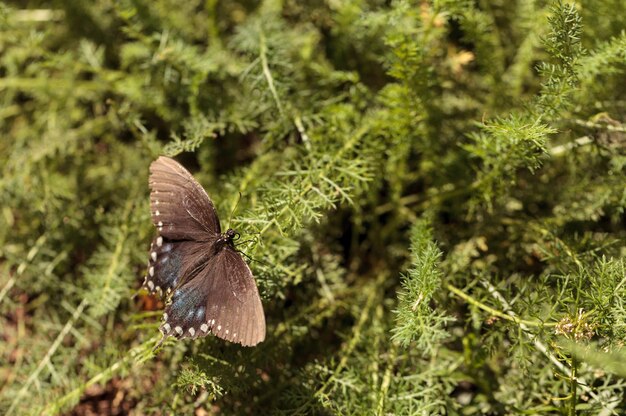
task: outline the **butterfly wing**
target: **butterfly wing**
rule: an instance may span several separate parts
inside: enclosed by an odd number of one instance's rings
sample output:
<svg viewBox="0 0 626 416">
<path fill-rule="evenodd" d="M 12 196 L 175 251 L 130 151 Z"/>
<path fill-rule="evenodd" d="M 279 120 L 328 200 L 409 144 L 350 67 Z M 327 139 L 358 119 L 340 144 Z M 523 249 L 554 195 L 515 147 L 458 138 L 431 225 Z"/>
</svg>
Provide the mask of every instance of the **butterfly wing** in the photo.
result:
<svg viewBox="0 0 626 416">
<path fill-rule="evenodd" d="M 210 243 L 184 240 L 180 241 L 169 239 L 158 234 L 151 243 L 148 270 L 143 285 L 151 294 L 157 292 L 161 297 L 165 297 L 175 288 L 196 276 L 201 269 L 205 266 L 210 256 L 211 250 Z"/>
<path fill-rule="evenodd" d="M 163 323 L 160 329 L 164 336 L 170 335 L 180 338 L 205 336 L 210 332 L 223 339 L 247 346 L 253 346 L 264 340 L 266 331 L 264 314 L 258 290 L 252 274 L 248 266 L 238 253 L 227 245 L 217 253 L 195 277 L 176 289 L 172 295 L 171 302 L 166 308 Z"/>
<path fill-rule="evenodd" d="M 204 241 L 216 238 L 221 231 L 219 221 L 213 203 L 203 188 L 182 165 L 170 158 L 162 156 L 151 164 L 149 182 L 151 190 L 150 200 L 151 206 L 152 222 L 158 229 L 160 235 L 172 240 L 191 240 Z"/>
</svg>

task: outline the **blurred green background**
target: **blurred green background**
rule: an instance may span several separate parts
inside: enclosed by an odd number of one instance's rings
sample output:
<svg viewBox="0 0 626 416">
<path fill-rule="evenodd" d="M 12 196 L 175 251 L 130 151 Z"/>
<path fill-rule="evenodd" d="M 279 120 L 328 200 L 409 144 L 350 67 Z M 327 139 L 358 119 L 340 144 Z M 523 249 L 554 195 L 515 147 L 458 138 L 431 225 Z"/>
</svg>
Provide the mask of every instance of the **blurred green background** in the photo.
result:
<svg viewBox="0 0 626 416">
<path fill-rule="evenodd" d="M 364 1 L 357 0 L 281 1 L 68 0 L 0 2 L 0 414 L 408 414 L 489 415 L 520 414 L 624 414 L 624 346 L 626 339 L 625 213 L 626 201 L 626 16 L 622 0 L 571 2 L 518 0 Z M 154 230 L 149 217 L 148 165 L 161 154 L 173 156 L 193 173 L 215 202 L 223 227 L 239 230 L 264 303 L 268 332 L 266 342 L 248 349 L 213 337 L 177 342 L 171 339 L 154 355 L 163 304 L 139 291 Z"/>
</svg>

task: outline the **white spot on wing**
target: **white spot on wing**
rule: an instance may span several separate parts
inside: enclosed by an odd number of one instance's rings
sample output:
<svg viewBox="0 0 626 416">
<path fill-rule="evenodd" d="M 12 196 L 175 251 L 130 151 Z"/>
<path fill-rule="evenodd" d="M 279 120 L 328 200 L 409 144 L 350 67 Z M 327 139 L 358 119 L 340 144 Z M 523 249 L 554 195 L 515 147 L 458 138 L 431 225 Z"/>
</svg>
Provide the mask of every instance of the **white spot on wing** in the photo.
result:
<svg viewBox="0 0 626 416">
<path fill-rule="evenodd" d="M 183 331 L 183 329 L 179 326 L 178 326 L 174 328 L 175 332 L 179 334 L 180 335 L 182 335 Z"/>
<path fill-rule="evenodd" d="M 152 260 L 153 262 L 156 261 L 157 257 L 157 253 L 156 252 L 152 252 L 151 255 Z"/>
<path fill-rule="evenodd" d="M 200 328 L 203 332 L 207 332 L 208 328 L 208 325 L 205 323 L 203 323 Z"/>
<path fill-rule="evenodd" d="M 163 326 L 163 328 L 165 333 L 169 333 L 171 329 L 171 328 L 170 324 L 166 323 Z"/>
<path fill-rule="evenodd" d="M 229 330 L 226 330 L 225 333 L 227 336 L 229 334 Z"/>
<path fill-rule="evenodd" d="M 151 277 L 154 276 L 154 267 L 150 267 L 149 270 L 149 274 Z"/>
<path fill-rule="evenodd" d="M 158 247 L 161 247 L 163 242 L 163 240 L 162 236 L 159 236 L 156 241 Z"/>
<path fill-rule="evenodd" d="M 221 329 L 221 325 L 218 325 L 217 330 L 220 331 Z"/>
<path fill-rule="evenodd" d="M 148 281 L 147 285 L 150 291 L 154 290 L 154 285 L 153 281 L 149 280 L 151 281 Z"/>
<path fill-rule="evenodd" d="M 157 225 L 159 227 L 163 227 L 163 222 L 161 221 L 159 221 Z"/>
<path fill-rule="evenodd" d="M 159 210 L 156 210 L 155 214 L 156 216 L 160 216 L 160 214 Z"/>
<path fill-rule="evenodd" d="M 168 315 L 169 314 L 165 313 L 163 315 L 163 320 L 166 321 L 167 321 L 168 317 Z"/>
<path fill-rule="evenodd" d="M 192 326 L 191 328 L 188 329 L 190 330 L 188 330 L 192 337 L 193 336 L 195 335 L 195 330 Z"/>
</svg>

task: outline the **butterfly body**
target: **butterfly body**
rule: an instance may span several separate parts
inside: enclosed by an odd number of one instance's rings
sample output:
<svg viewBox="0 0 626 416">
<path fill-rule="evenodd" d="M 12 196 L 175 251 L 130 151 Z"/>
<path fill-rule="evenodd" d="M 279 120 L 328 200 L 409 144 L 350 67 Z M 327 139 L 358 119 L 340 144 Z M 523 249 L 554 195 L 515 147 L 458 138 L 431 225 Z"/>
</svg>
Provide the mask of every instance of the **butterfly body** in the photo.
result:
<svg viewBox="0 0 626 416">
<path fill-rule="evenodd" d="M 215 242 L 214 245 L 215 251 L 217 252 L 222 249 L 226 246 L 228 246 L 234 249 L 235 248 L 234 243 L 235 236 L 239 235 L 234 229 L 228 229 L 226 233 L 221 234 Z"/>
<path fill-rule="evenodd" d="M 166 306 L 160 330 L 164 337 L 193 338 L 205 336 L 211 333 L 221 338 L 247 346 L 255 345 L 265 339 L 265 320 L 261 302 L 252 272 L 236 250 L 234 242 L 239 234 L 232 228 L 221 234 L 219 221 L 212 202 L 204 190 L 186 169 L 171 158 L 161 157 L 150 166 L 150 178 L 152 221 L 158 231 L 151 245 L 148 268 L 144 288 L 165 298 Z"/>
</svg>

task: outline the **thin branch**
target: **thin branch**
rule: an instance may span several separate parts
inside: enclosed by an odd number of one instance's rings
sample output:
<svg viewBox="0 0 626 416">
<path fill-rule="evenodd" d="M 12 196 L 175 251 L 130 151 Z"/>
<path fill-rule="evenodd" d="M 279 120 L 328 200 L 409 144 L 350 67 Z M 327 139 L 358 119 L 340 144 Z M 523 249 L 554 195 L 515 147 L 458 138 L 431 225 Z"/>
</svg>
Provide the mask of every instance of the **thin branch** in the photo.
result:
<svg viewBox="0 0 626 416">
<path fill-rule="evenodd" d="M 144 342 L 138 346 L 132 349 L 120 360 L 114 363 L 80 386 L 74 389 L 52 403 L 48 404 L 42 412 L 45 415 L 58 413 L 65 404 L 72 400 L 76 400 L 90 386 L 110 380 L 113 374 L 122 368 L 122 366 L 132 359 L 136 359 L 133 366 L 138 366 L 154 355 L 152 350 L 153 344 L 161 337 L 157 336 Z"/>
<path fill-rule="evenodd" d="M 267 47 L 265 35 L 261 31 L 260 38 L 260 55 L 263 72 L 265 78 L 267 82 L 277 107 L 281 116 L 284 116 L 284 112 L 282 104 L 278 96 L 277 90 L 274 85 L 274 81 L 270 70 L 267 58 Z"/>
<path fill-rule="evenodd" d="M 495 316 L 515 323 L 521 326 L 526 325 L 538 327 L 551 327 L 556 326 L 557 323 L 548 323 L 540 321 L 533 321 L 521 319 L 513 315 L 502 312 L 491 307 L 475 299 L 461 290 L 449 284 L 445 285 L 451 292 L 475 306 Z"/>
<path fill-rule="evenodd" d="M 305 129 L 300 116 L 296 116 L 295 118 L 294 116 L 294 123 L 307 150 L 310 151 L 311 149 L 310 139 Z"/>
<path fill-rule="evenodd" d="M 2 300 L 4 297 L 14 285 L 16 282 L 16 278 L 13 276 L 12 278 L 11 276 L 5 285 L 0 292 L 0 302 L 2 302 Z"/>
<path fill-rule="evenodd" d="M 37 240 L 35 244 L 29 251 L 26 257 L 26 262 L 20 264 L 17 269 L 15 276 L 12 276 L 5 285 L 0 292 L 0 303 L 4 297 L 14 285 L 19 277 L 21 276 L 45 243 L 47 239 L 46 235 L 41 235 Z"/>
<path fill-rule="evenodd" d="M 67 334 L 69 333 L 87 305 L 89 304 L 84 298 L 55 340 L 33 373 L 29 377 L 23 387 L 19 390 L 6 414 L 7 416 L 11 414 L 19 403 L 24 395 L 27 393 L 32 383 L 36 380 L 43 368 L 50 364 L 51 357 L 52 357 Z"/>
<path fill-rule="evenodd" d="M 588 136 L 584 136 L 573 140 L 575 141 L 552 147 L 548 152 L 553 156 L 559 156 L 575 148 L 587 145 L 594 141 Z"/>
<path fill-rule="evenodd" d="M 322 399 L 327 392 L 327 390 L 336 379 L 340 373 L 344 370 L 353 351 L 361 340 L 361 333 L 368 319 L 376 297 L 381 293 L 377 289 L 384 279 L 383 279 L 381 274 L 374 285 L 368 286 L 369 293 L 365 304 L 361 311 L 361 314 L 358 321 L 353 329 L 351 337 L 348 343 L 343 346 L 341 353 L 341 358 L 339 362 L 333 370 L 331 375 L 315 393 L 313 396 L 318 399 Z"/>
<path fill-rule="evenodd" d="M 45 9 L 23 9 L 19 10 L 15 10 L 12 14 L 12 19 L 17 22 L 23 22 L 27 23 L 34 22 L 40 22 L 59 21 L 65 19 L 65 13 L 63 10 Z"/>
<path fill-rule="evenodd" d="M 392 342 L 388 356 L 386 369 L 385 370 L 380 388 L 379 401 L 378 399 L 376 415 L 380 416 L 385 415 L 385 400 L 388 395 L 389 388 L 391 384 L 392 377 L 398 350 L 398 343 Z"/>
<path fill-rule="evenodd" d="M 537 349 L 543 354 L 564 374 L 570 374 L 571 379 L 577 383 L 588 394 L 598 402 L 611 414 L 617 415 L 614 409 L 620 402 L 619 400 L 609 403 L 605 401 L 596 394 L 585 380 L 584 378 L 576 376 L 572 369 L 567 366 L 549 351 L 548 347 L 539 340 L 529 329 L 525 323 L 520 323 L 520 327 L 524 333 L 533 343 Z M 518 319 L 507 300 L 489 282 L 484 279 L 481 283 L 495 299 L 499 301 L 509 316 Z"/>
</svg>

